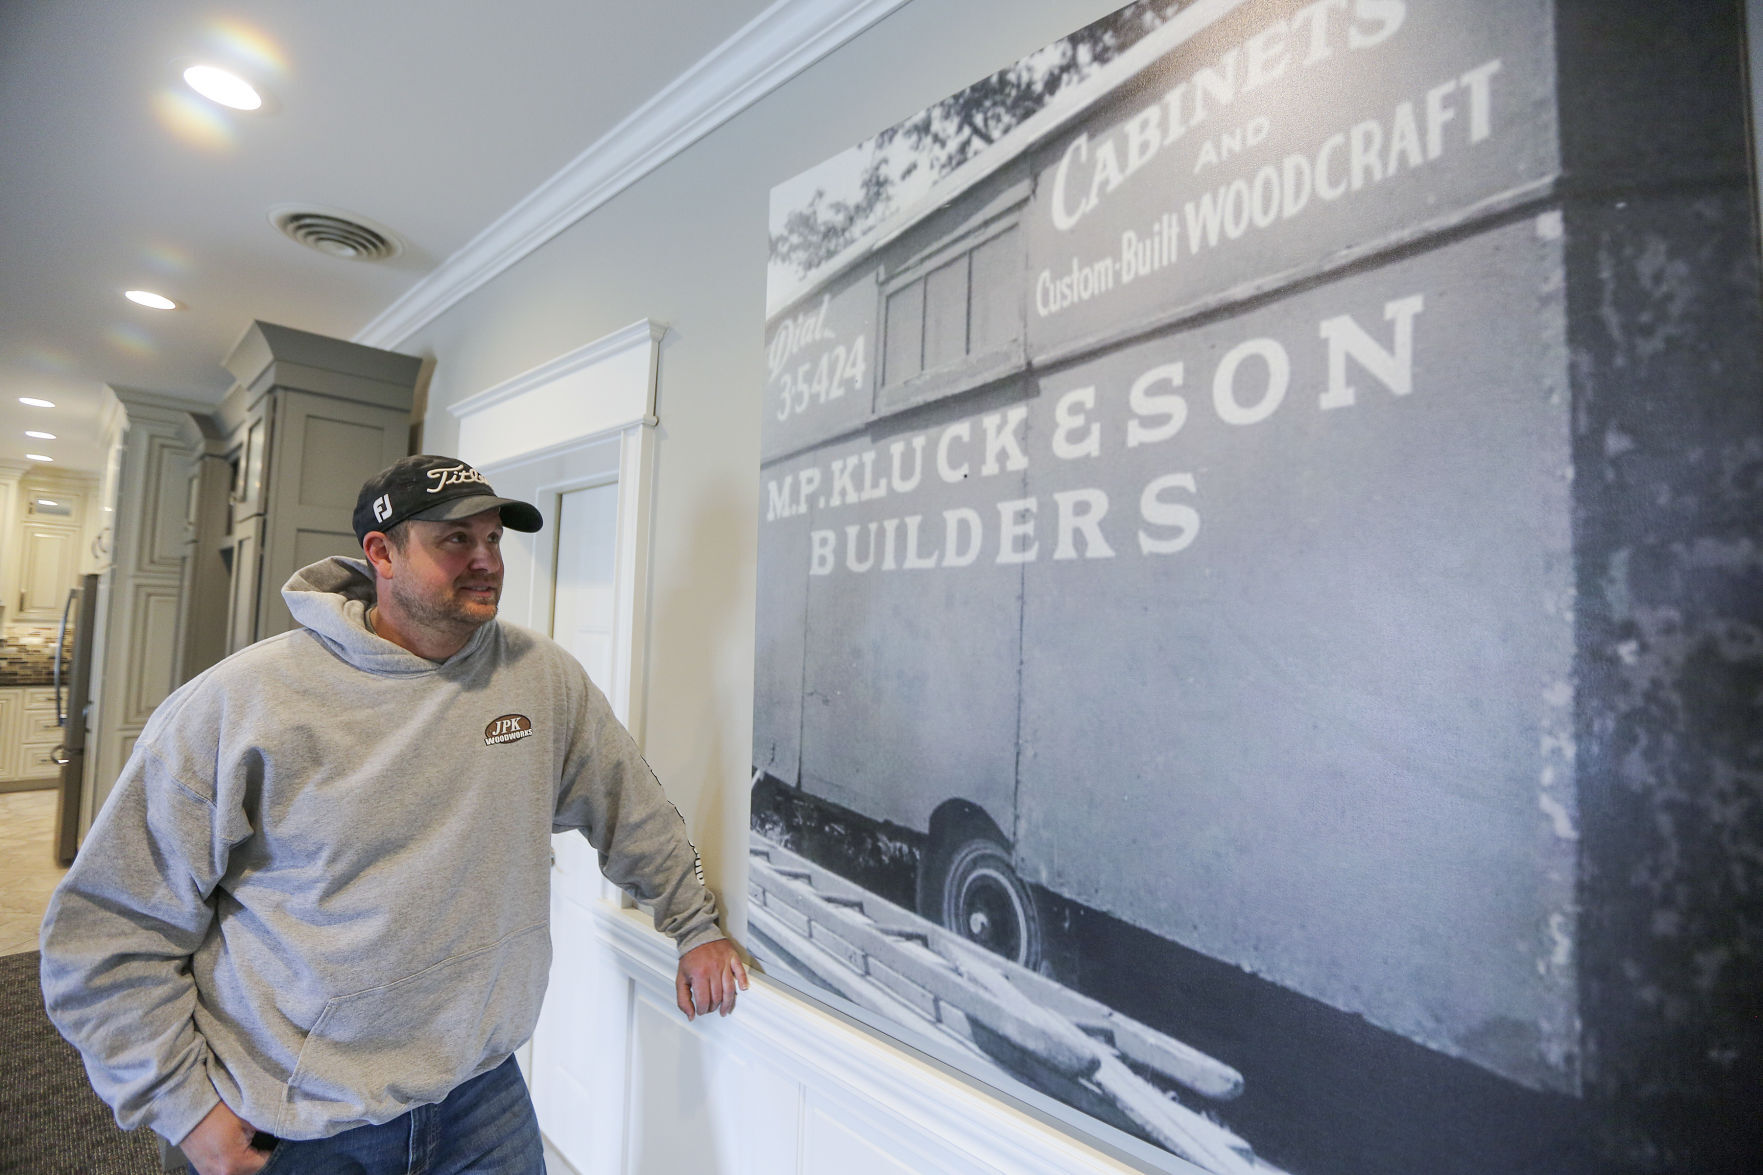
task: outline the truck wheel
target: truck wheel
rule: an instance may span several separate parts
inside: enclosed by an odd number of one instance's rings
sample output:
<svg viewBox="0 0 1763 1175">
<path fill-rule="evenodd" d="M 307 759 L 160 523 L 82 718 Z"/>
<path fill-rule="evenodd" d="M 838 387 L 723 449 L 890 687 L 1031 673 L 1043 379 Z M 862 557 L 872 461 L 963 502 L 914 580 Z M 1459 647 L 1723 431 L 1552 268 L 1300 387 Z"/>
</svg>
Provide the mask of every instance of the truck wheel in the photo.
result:
<svg viewBox="0 0 1763 1175">
<path fill-rule="evenodd" d="M 1034 896 L 1013 870 L 1008 850 L 995 840 L 978 836 L 958 844 L 949 856 L 942 877 L 941 924 L 954 933 L 1032 971 L 1040 966 L 1043 944 L 1042 930 Z"/>
</svg>

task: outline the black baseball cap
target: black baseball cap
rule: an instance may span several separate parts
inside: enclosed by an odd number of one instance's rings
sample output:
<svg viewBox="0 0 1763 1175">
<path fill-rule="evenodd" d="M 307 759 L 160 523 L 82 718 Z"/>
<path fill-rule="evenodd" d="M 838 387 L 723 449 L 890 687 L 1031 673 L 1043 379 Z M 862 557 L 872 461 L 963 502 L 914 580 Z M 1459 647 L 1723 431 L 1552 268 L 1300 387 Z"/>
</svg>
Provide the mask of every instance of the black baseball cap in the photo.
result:
<svg viewBox="0 0 1763 1175">
<path fill-rule="evenodd" d="M 405 520 L 454 520 L 498 508 L 505 528 L 534 533 L 542 528 L 542 516 L 531 503 L 496 496 L 491 486 L 476 469 L 456 458 L 431 455 L 415 455 L 403 458 L 372 477 L 361 488 L 353 514 L 353 527 L 359 542 L 370 532 L 383 532 Z"/>
</svg>

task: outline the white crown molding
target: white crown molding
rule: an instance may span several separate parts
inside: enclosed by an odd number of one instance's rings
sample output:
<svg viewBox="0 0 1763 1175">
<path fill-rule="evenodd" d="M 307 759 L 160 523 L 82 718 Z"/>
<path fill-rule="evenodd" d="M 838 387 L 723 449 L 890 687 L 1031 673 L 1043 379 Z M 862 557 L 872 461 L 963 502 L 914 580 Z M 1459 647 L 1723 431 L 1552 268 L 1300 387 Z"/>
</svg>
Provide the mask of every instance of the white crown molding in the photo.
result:
<svg viewBox="0 0 1763 1175">
<path fill-rule="evenodd" d="M 907 0 L 778 0 L 635 111 L 398 298 L 357 333 L 352 341 L 392 350 L 479 287 L 724 122 L 904 4 Z"/>
<path fill-rule="evenodd" d="M 88 487 L 96 483 L 97 475 L 86 471 L 74 470 L 28 462 L 23 465 L 28 472 L 24 479 L 39 485 L 46 483 L 70 487 Z M 14 463 L 0 460 L 0 472 L 13 468 Z"/>
</svg>

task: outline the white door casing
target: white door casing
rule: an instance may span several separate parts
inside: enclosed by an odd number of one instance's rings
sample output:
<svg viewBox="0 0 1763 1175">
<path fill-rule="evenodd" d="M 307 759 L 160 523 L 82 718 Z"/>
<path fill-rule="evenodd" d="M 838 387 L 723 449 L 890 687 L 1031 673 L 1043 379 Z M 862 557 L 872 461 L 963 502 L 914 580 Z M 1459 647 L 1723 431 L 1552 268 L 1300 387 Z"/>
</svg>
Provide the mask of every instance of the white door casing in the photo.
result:
<svg viewBox="0 0 1763 1175">
<path fill-rule="evenodd" d="M 577 655 L 641 747 L 643 740 L 643 652 L 658 350 L 663 328 L 644 320 L 450 407 L 459 424 L 459 456 L 483 471 L 500 495 L 532 501 L 545 517 L 546 527 L 535 535 L 505 532 L 503 616 L 552 635 Z M 607 1057 L 624 1057 L 631 980 L 595 929 L 595 907 L 620 904 L 624 896 L 601 877 L 595 851 L 572 832 L 554 838 L 551 902 L 553 961 L 545 1005 L 524 1062 L 542 1129 L 562 1156 L 580 1172 L 612 1171 L 620 1165 L 625 1096 L 622 1065 L 608 1065 Z"/>
<path fill-rule="evenodd" d="M 597 682 L 640 745 L 643 739 L 641 674 L 654 440 L 656 373 L 662 325 L 640 321 L 449 407 L 459 424 L 459 456 L 484 472 L 503 495 L 514 497 L 517 484 L 531 493 L 559 493 L 613 480 L 618 486 L 614 583 L 613 662 L 610 680 Z M 509 618 L 544 631 L 550 630 L 555 549 L 555 500 L 549 504 L 548 530 L 531 537 L 512 532 L 505 536 L 506 580 L 502 612 Z"/>
</svg>

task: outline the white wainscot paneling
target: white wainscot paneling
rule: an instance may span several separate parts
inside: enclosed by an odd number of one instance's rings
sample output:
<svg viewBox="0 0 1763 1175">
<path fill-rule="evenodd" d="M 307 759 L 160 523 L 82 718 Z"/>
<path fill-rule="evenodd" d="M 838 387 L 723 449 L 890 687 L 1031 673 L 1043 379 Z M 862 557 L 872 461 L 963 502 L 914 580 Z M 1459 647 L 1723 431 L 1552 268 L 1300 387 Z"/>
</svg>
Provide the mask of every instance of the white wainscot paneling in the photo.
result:
<svg viewBox="0 0 1763 1175">
<path fill-rule="evenodd" d="M 570 895 L 568 887 L 553 885 L 551 903 L 553 954 L 550 985 L 533 1042 L 529 1078 L 540 1123 L 557 1148 L 584 1173 L 620 1170 L 625 1045 L 632 981 L 616 964 L 590 910 Z M 565 837 L 558 837 L 558 850 L 566 850 Z"/>
<path fill-rule="evenodd" d="M 887 1175 L 1124 1175 L 1137 1169 L 1102 1153 L 756 975 L 734 1015 L 685 1021 L 673 1005 L 674 955 L 671 943 L 654 933 L 641 913 L 602 903 L 591 911 L 596 937 L 621 977 L 602 990 L 630 995 L 622 1077 L 625 1102 L 621 1159 L 582 1175 L 616 1171 L 629 1175 Z M 606 1072 L 617 1072 L 609 1051 L 596 1055 Z"/>
<path fill-rule="evenodd" d="M 167 637 L 178 629 L 179 584 L 137 584 L 131 604 L 131 631 L 141 636 L 140 653 L 130 661 L 126 693 L 126 722 L 138 730 L 171 691 L 176 646 Z M 144 639 L 150 634 L 160 637 L 157 641 Z"/>
<path fill-rule="evenodd" d="M 688 1172 L 723 1175 L 757 1175 L 794 1170 L 797 1150 L 795 1122 L 800 1098 L 795 1084 L 734 1048 L 717 1024 L 687 1024 L 670 999 L 646 987 L 639 989 L 634 1006 L 630 1059 L 627 1171 L 635 1175 Z"/>
<path fill-rule="evenodd" d="M 891 1156 L 876 1142 L 867 1139 L 850 1124 L 829 1113 L 827 1107 L 818 1105 L 809 1109 L 806 1118 L 803 1151 L 803 1167 L 812 1170 L 838 1171 L 846 1175 L 916 1175 L 914 1170 Z"/>
</svg>

